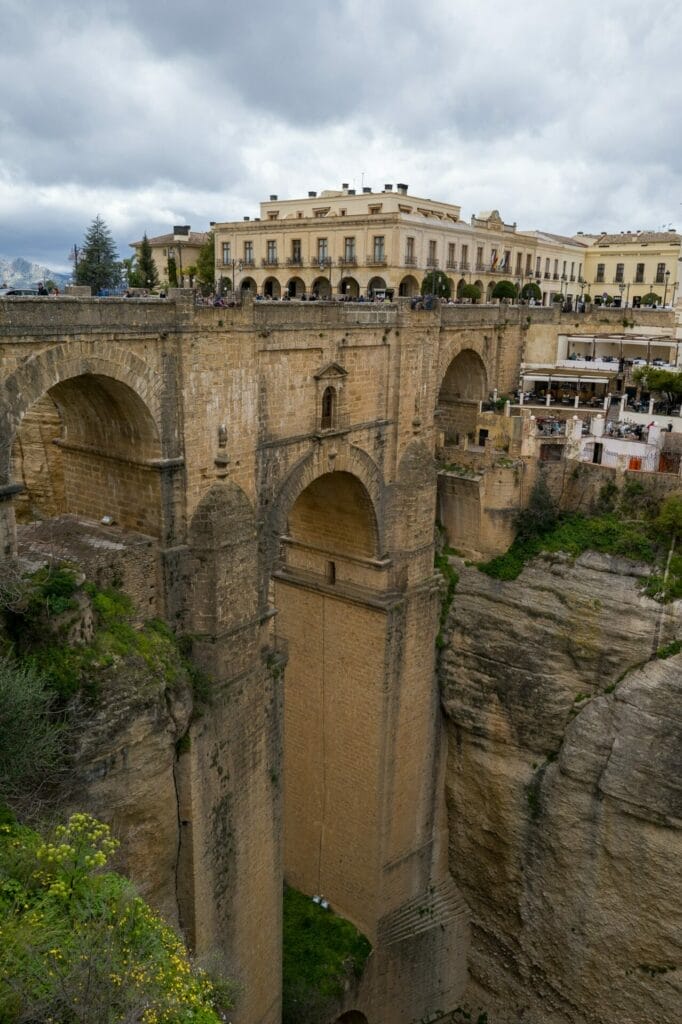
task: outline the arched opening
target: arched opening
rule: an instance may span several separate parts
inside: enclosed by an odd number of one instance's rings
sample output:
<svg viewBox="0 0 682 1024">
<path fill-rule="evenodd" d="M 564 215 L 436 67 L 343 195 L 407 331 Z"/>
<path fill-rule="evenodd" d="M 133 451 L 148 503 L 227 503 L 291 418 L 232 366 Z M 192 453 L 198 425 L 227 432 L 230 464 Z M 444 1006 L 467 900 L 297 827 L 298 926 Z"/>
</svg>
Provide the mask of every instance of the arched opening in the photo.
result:
<svg viewBox="0 0 682 1024">
<path fill-rule="evenodd" d="M 249 292 L 255 295 L 257 291 L 256 281 L 251 277 L 247 277 L 242 280 L 240 286 L 242 292 Z"/>
<path fill-rule="evenodd" d="M 402 279 L 399 286 L 399 295 L 403 297 L 413 297 L 419 294 L 419 284 L 415 277 L 411 275 L 408 275 Z"/>
<path fill-rule="evenodd" d="M 322 397 L 321 412 L 321 430 L 330 429 L 334 426 L 334 422 L 336 401 L 336 389 L 329 385 L 325 390 Z"/>
<path fill-rule="evenodd" d="M 288 281 L 286 291 L 290 299 L 300 299 L 306 292 L 305 285 L 302 279 L 298 277 L 293 277 Z"/>
<path fill-rule="evenodd" d="M 358 1011 L 348 1011 L 340 1016 L 337 1020 L 335 1024 L 368 1024 L 368 1021 L 365 1015 Z"/>
<path fill-rule="evenodd" d="M 384 297 L 381 293 L 386 293 L 386 281 L 381 277 L 377 276 L 370 279 L 367 288 L 368 297 L 372 298 L 381 296 Z"/>
<path fill-rule="evenodd" d="M 462 291 L 466 284 L 466 280 L 462 278 L 457 282 L 456 292 L 456 296 L 458 300 L 462 300 Z"/>
<path fill-rule="evenodd" d="M 493 291 L 497 282 L 492 281 L 488 283 L 486 294 L 486 302 L 489 303 L 493 301 Z"/>
<path fill-rule="evenodd" d="M 331 286 L 328 278 L 320 276 L 313 281 L 312 285 L 311 294 L 315 297 L 321 300 L 327 300 L 331 299 Z"/>
<path fill-rule="evenodd" d="M 289 884 L 306 894 L 323 893 L 336 911 L 367 932 L 372 930 L 377 893 L 375 867 L 370 858 L 358 858 L 351 852 L 376 841 L 373 830 L 379 820 L 380 774 L 377 758 L 383 746 L 372 731 L 381 718 L 386 620 L 383 611 L 363 595 L 378 572 L 379 532 L 373 502 L 364 484 L 354 474 L 339 469 L 316 478 L 299 494 L 288 513 L 281 570 L 275 574 L 274 593 L 277 632 L 286 642 L 288 657 L 284 679 L 284 875 Z M 363 801 L 349 800 L 349 794 L 363 791 Z M 370 723 L 367 729 L 357 729 L 358 720 Z M 351 641 L 362 634 L 362 643 Z"/>
<path fill-rule="evenodd" d="M 265 281 L 263 287 L 263 294 L 267 297 L 273 299 L 279 299 L 281 296 L 281 287 L 279 281 L 274 277 L 268 277 Z"/>
<path fill-rule="evenodd" d="M 485 289 L 482 281 L 481 280 L 477 280 L 474 284 L 480 291 L 481 296 L 485 296 Z"/>
<path fill-rule="evenodd" d="M 439 430 L 443 432 L 445 444 L 457 444 L 463 435 L 472 436 L 475 429 L 479 401 L 488 395 L 488 382 L 486 368 L 480 356 L 472 350 L 466 348 L 452 360 L 445 374 L 439 393 L 436 413 Z"/>
<path fill-rule="evenodd" d="M 26 412 L 12 446 L 12 477 L 25 488 L 15 503 L 19 524 L 37 521 L 67 513 L 100 521 L 106 515 L 122 527 L 156 536 L 160 534 L 159 512 L 160 490 L 157 463 L 161 454 L 158 432 L 153 417 L 140 397 L 127 385 L 108 377 L 87 374 L 67 379 L 55 385 Z"/>
<path fill-rule="evenodd" d="M 352 277 L 345 277 L 341 279 L 340 288 L 340 293 L 345 296 L 352 298 L 358 298 L 360 293 L 359 283 Z"/>
</svg>

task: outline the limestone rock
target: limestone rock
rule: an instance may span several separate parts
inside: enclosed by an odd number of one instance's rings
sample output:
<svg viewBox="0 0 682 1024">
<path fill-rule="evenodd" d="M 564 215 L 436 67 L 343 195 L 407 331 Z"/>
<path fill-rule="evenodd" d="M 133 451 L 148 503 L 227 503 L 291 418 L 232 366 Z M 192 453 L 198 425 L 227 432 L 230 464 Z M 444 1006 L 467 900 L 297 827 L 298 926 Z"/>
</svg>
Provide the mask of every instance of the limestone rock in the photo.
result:
<svg viewBox="0 0 682 1024">
<path fill-rule="evenodd" d="M 682 657 L 648 660 L 661 644 L 682 633 L 678 606 L 661 606 L 643 596 L 638 582 L 642 567 L 591 554 L 572 563 L 569 559 L 536 560 L 515 582 L 501 583 L 463 565 L 451 618 L 451 639 L 441 663 L 441 686 L 449 733 L 448 797 L 451 871 L 472 908 L 471 1005 L 488 1010 L 490 1024 L 677 1024 L 682 998 L 680 947 L 682 923 Z"/>
</svg>

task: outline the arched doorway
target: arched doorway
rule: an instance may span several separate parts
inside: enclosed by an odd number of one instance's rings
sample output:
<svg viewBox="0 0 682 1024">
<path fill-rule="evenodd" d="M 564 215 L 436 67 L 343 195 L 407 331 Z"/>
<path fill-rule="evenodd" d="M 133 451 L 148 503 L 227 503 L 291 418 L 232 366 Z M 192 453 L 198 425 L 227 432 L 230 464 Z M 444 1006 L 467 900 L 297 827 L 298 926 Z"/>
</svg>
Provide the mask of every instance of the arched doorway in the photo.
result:
<svg viewBox="0 0 682 1024">
<path fill-rule="evenodd" d="M 386 292 L 386 281 L 381 277 L 376 276 L 370 279 L 367 288 L 367 293 L 369 298 L 374 297 L 377 293 Z"/>
<path fill-rule="evenodd" d="M 419 294 L 419 284 L 415 277 L 411 275 L 408 275 L 402 279 L 399 286 L 399 295 L 403 297 L 413 297 Z"/>
<path fill-rule="evenodd" d="M 485 295 L 485 289 L 482 281 L 481 280 L 477 280 L 474 284 L 480 291 L 481 296 Z"/>
<path fill-rule="evenodd" d="M 305 285 L 302 279 L 298 277 L 293 277 L 288 281 L 286 290 L 290 299 L 300 299 L 306 292 Z"/>
<path fill-rule="evenodd" d="M 456 296 L 458 300 L 462 300 L 462 291 L 466 284 L 466 280 L 462 278 L 458 281 L 456 288 Z"/>
<path fill-rule="evenodd" d="M 267 297 L 273 299 L 279 299 L 281 296 L 281 287 L 279 281 L 274 277 L 267 277 L 263 286 L 263 294 Z"/>
<path fill-rule="evenodd" d="M 249 292 L 255 295 L 257 291 L 256 283 L 254 279 L 250 277 L 245 277 L 241 282 L 240 287 L 242 292 Z"/>
<path fill-rule="evenodd" d="M 492 281 L 488 283 L 486 294 L 486 302 L 489 303 L 493 301 L 493 291 L 496 285 L 496 282 Z"/>
<path fill-rule="evenodd" d="M 457 444 L 463 435 L 473 436 L 478 412 L 478 403 L 488 395 L 488 380 L 486 368 L 479 354 L 470 349 L 465 349 L 452 359 L 444 376 L 439 393 L 436 412 L 438 429 L 443 432 L 445 444 Z"/>
<path fill-rule="evenodd" d="M 319 276 L 312 282 L 311 294 L 321 300 L 331 300 L 331 286 L 328 278 Z"/>
<path fill-rule="evenodd" d="M 357 280 L 352 277 L 345 277 L 341 279 L 340 288 L 340 293 L 351 298 L 358 298 L 360 293 L 360 288 Z"/>
</svg>

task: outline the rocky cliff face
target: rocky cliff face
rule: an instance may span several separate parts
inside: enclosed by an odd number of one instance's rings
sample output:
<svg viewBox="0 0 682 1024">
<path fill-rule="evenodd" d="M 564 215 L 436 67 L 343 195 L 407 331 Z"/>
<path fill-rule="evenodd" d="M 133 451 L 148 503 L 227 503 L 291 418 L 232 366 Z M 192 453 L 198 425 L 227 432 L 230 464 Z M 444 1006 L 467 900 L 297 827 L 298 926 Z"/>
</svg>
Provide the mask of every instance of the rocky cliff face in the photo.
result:
<svg viewBox="0 0 682 1024">
<path fill-rule="evenodd" d="M 567 559 L 537 560 L 515 582 L 501 583 L 463 565 L 450 621 L 451 635 L 441 661 L 441 686 L 449 739 L 448 797 L 451 871 L 473 909 L 469 1003 L 488 1012 L 490 1024 L 672 1024 L 680 1021 L 682 905 L 682 654 L 662 660 L 651 657 L 662 644 L 682 635 L 679 606 L 663 607 L 642 596 L 637 565 L 588 553 L 573 563 Z"/>
</svg>

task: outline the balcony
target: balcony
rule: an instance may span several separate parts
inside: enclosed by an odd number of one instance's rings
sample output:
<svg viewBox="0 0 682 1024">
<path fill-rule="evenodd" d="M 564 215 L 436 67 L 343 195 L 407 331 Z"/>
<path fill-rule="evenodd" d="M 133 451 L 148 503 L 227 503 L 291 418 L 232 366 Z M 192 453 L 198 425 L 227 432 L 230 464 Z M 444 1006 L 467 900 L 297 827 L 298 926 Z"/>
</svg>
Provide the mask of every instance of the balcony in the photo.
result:
<svg viewBox="0 0 682 1024">
<path fill-rule="evenodd" d="M 261 260 L 262 267 L 276 267 L 280 264 L 276 257 L 266 257 Z"/>
<path fill-rule="evenodd" d="M 612 283 L 617 284 L 624 284 L 624 282 L 623 277 L 614 277 Z"/>
<path fill-rule="evenodd" d="M 576 279 L 574 274 L 571 274 L 569 280 L 572 282 L 574 282 Z"/>
<path fill-rule="evenodd" d="M 556 272 L 552 275 L 553 279 L 554 280 L 559 280 L 559 274 Z"/>
<path fill-rule="evenodd" d="M 549 280 L 551 276 L 549 271 L 546 271 L 544 274 L 544 279 Z"/>
<path fill-rule="evenodd" d="M 542 274 L 541 271 L 536 271 L 534 275 L 537 280 L 539 280 L 542 278 Z"/>
<path fill-rule="evenodd" d="M 470 270 L 470 265 L 468 261 L 464 260 L 460 262 L 460 269 L 463 273 Z"/>
<path fill-rule="evenodd" d="M 426 263 L 427 267 L 435 269 L 439 267 L 439 260 L 435 257 L 428 257 Z"/>
<path fill-rule="evenodd" d="M 253 256 L 249 257 L 245 256 L 241 261 L 243 268 L 252 268 L 256 265 Z"/>
<path fill-rule="evenodd" d="M 411 255 L 406 255 L 404 258 L 404 266 L 411 267 L 415 267 L 417 264 L 417 260 L 415 256 Z"/>
<path fill-rule="evenodd" d="M 603 276 L 599 276 L 595 278 L 594 283 L 597 284 L 604 284 L 605 280 Z"/>
<path fill-rule="evenodd" d="M 286 263 L 287 266 L 299 266 L 299 267 L 303 265 L 303 261 L 301 255 L 294 255 L 287 258 Z"/>
<path fill-rule="evenodd" d="M 319 256 L 316 258 L 312 258 L 310 261 L 310 266 L 319 268 L 332 266 L 332 258 L 327 256 Z"/>
<path fill-rule="evenodd" d="M 562 281 L 566 281 L 568 279 L 566 274 L 564 273 L 562 273 L 561 278 Z"/>
<path fill-rule="evenodd" d="M 486 264 L 481 262 L 477 262 L 476 265 L 476 272 L 485 272 L 489 269 L 488 268 Z"/>
<path fill-rule="evenodd" d="M 457 260 L 448 260 L 446 264 L 446 268 L 449 270 L 457 270 L 458 268 L 458 264 Z"/>
<path fill-rule="evenodd" d="M 370 254 L 367 258 L 366 264 L 369 266 L 387 266 L 387 261 L 385 256 L 376 254 Z"/>
<path fill-rule="evenodd" d="M 356 256 L 352 255 L 348 255 L 341 257 L 338 261 L 339 266 L 357 266 L 357 260 Z"/>
</svg>

